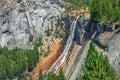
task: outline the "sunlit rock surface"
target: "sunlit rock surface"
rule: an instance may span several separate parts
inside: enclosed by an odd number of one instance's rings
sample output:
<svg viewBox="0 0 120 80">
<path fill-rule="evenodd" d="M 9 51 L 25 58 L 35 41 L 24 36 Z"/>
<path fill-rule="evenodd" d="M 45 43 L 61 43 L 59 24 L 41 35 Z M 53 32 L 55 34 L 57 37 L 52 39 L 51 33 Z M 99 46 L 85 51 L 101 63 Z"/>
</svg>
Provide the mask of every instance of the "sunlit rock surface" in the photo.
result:
<svg viewBox="0 0 120 80">
<path fill-rule="evenodd" d="M 120 76 L 120 33 L 116 34 L 116 36 L 113 36 L 115 37 L 111 39 L 109 44 L 108 47 L 108 51 L 107 55 L 109 59 L 110 63 L 111 65 L 112 63 L 112 65 L 118 73 Z"/>
<path fill-rule="evenodd" d="M 33 42 L 31 42 L 30 43 L 29 38 L 31 34 L 34 38 L 34 42 L 41 36 L 48 27 L 51 27 L 51 22 L 54 22 L 58 17 L 59 16 L 63 13 L 64 9 L 63 5 L 62 5 L 61 1 L 57 0 L 26 0 L 28 1 L 22 0 L 17 0 L 11 3 L 9 3 L 9 0 L 6 0 L 6 3 L 3 4 L 5 5 L 0 5 L 1 6 L 0 19 L 0 45 L 3 46 L 1 47 L 6 46 L 11 49 L 12 48 L 18 47 L 26 49 L 27 48 L 32 48 L 33 44 Z M 6 4 L 10 4 L 9 6 L 6 6 Z M 5 6 L 7 7 L 4 7 Z M 3 7 L 5 8 L 2 8 Z"/>
</svg>

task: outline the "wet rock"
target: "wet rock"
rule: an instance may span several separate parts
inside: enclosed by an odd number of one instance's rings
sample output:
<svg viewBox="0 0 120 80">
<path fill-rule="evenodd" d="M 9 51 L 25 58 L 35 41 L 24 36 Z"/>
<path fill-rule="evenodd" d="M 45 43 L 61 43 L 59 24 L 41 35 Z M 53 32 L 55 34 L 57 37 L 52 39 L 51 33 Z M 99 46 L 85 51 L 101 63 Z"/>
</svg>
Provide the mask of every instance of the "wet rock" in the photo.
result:
<svg viewBox="0 0 120 80">
<path fill-rule="evenodd" d="M 82 15 L 81 15 L 78 20 L 77 25 L 75 31 L 75 38 L 76 42 L 78 45 L 83 44 L 84 40 L 85 32 L 85 28 L 84 19 Z"/>
</svg>

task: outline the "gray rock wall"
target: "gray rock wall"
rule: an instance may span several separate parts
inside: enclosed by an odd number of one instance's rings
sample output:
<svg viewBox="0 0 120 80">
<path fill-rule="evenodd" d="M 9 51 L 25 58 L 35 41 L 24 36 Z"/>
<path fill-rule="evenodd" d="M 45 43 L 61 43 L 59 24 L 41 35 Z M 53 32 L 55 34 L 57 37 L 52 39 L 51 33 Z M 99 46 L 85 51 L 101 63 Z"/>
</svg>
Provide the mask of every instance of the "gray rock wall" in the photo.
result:
<svg viewBox="0 0 120 80">
<path fill-rule="evenodd" d="M 109 59 L 111 65 L 114 67 L 116 71 L 119 75 L 120 77 L 120 33 L 119 33 L 115 35 L 116 36 L 112 38 L 109 43 L 108 47 L 108 51 L 107 55 Z"/>
<path fill-rule="evenodd" d="M 85 35 L 85 31 L 86 33 L 85 29 L 87 25 L 84 25 L 86 24 L 84 23 L 88 21 L 85 21 L 82 15 L 81 15 L 78 20 L 77 25 L 75 31 L 75 38 L 76 42 L 78 45 L 83 44 Z"/>
<path fill-rule="evenodd" d="M 51 27 L 51 21 L 54 22 L 57 18 L 57 16 L 59 16 L 63 13 L 64 9 L 64 8 L 60 6 L 61 4 L 61 2 L 59 0 L 57 1 L 46 0 L 33 0 L 25 3 L 26 4 L 25 6 L 23 2 L 20 3 L 14 2 L 14 9 L 13 9 L 8 12 L 0 13 L 0 45 L 3 46 L 1 47 L 6 46 L 11 49 L 12 48 L 19 47 L 24 49 L 28 48 L 32 48 L 33 44 L 33 42 L 30 42 L 29 39 L 30 35 L 33 35 L 35 41 L 44 34 L 44 31 L 49 27 Z M 29 25 L 31 24 L 32 26 Z M 25 0 L 21 0 L 23 1 Z"/>
</svg>

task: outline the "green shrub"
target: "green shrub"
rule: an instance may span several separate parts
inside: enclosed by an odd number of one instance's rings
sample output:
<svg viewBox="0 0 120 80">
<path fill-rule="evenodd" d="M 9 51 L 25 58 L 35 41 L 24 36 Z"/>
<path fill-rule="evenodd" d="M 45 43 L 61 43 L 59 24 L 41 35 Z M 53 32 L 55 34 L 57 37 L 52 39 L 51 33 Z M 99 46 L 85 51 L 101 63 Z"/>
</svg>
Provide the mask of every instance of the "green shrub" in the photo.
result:
<svg viewBox="0 0 120 80">
<path fill-rule="evenodd" d="M 37 48 L 43 45 L 42 38 L 43 37 L 40 37 L 37 42 L 36 42 L 34 47 Z"/>
<path fill-rule="evenodd" d="M 49 26 L 47 30 L 45 30 L 46 35 L 49 36 L 50 36 L 51 32 L 50 34 L 50 29 Z"/>
<path fill-rule="evenodd" d="M 8 48 L 0 48 L 0 80 L 5 80 L 9 79 L 11 80 L 16 77 L 20 78 L 18 79 L 23 79 L 25 76 L 24 77 L 26 69 L 28 71 L 32 71 L 34 67 L 35 67 L 37 62 L 38 62 L 39 56 L 38 51 L 30 49 L 26 50 L 18 49 L 18 48 L 11 50 L 6 49 Z"/>
<path fill-rule="evenodd" d="M 33 36 L 31 34 L 29 37 L 29 41 L 33 42 L 31 41 L 33 41 Z"/>
</svg>

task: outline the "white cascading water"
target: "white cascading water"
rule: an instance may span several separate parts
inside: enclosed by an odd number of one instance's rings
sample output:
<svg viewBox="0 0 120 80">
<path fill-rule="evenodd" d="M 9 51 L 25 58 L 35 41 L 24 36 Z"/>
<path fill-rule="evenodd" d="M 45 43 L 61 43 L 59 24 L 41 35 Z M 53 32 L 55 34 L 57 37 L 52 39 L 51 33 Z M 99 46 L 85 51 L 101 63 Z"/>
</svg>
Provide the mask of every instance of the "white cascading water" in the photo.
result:
<svg viewBox="0 0 120 80">
<path fill-rule="evenodd" d="M 68 37 L 65 48 L 59 60 L 56 64 L 51 67 L 50 72 L 56 73 L 57 71 L 61 66 L 64 62 L 67 56 L 69 50 L 72 44 L 72 43 L 74 36 L 75 28 L 77 24 L 77 22 L 79 18 L 77 16 L 77 19 L 73 21 L 71 25 L 69 37 Z"/>
</svg>

